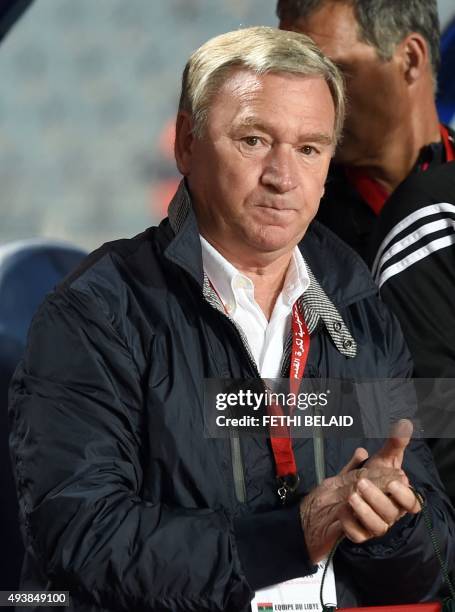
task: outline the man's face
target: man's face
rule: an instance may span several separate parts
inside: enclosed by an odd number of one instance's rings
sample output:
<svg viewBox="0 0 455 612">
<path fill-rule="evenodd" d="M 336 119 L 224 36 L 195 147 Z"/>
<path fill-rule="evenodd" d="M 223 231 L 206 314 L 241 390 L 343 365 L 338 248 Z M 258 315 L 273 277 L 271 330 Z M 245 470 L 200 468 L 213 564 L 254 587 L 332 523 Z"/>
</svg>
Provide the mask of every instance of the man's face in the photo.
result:
<svg viewBox="0 0 455 612">
<path fill-rule="evenodd" d="M 395 132 L 399 130 L 407 111 L 407 93 L 397 53 L 390 61 L 384 61 L 379 58 L 375 48 L 359 39 L 359 31 L 353 7 L 348 2 L 328 0 L 322 7 L 304 19 L 300 19 L 292 23 L 281 22 L 280 28 L 301 32 L 311 37 L 326 55 L 335 62 L 344 74 L 346 84 L 348 104 L 343 140 L 336 153 L 336 160 L 345 164 L 362 165 L 373 159 L 379 152 L 384 151 Z"/>
<path fill-rule="evenodd" d="M 187 177 L 201 233 L 232 261 L 242 261 L 246 264 L 261 260 L 272 260 L 290 251 L 299 242 L 317 211 L 333 150 L 335 111 L 330 89 L 322 78 L 280 73 L 258 76 L 247 70 L 235 69 L 230 74 L 212 100 L 202 138 L 185 137 L 182 133 L 188 131 L 179 119 L 177 130 L 177 142 L 185 140 L 184 152 L 177 155 L 178 167 Z M 183 123 L 191 123 L 187 117 Z"/>
</svg>

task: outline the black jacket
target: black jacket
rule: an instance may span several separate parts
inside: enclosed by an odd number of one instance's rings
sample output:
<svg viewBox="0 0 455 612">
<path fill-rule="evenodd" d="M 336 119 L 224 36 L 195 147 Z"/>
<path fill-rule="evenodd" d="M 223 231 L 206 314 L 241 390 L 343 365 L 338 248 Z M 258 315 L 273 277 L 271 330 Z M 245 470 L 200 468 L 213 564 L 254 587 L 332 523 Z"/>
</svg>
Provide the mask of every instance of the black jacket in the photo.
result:
<svg viewBox="0 0 455 612">
<path fill-rule="evenodd" d="M 412 174 L 401 184 L 387 202 L 378 219 L 372 236 L 371 253 L 374 258 L 373 273 L 384 300 L 391 308 L 399 320 L 412 355 L 415 367 L 415 376 L 421 378 L 455 378 L 455 312 L 454 308 L 455 286 L 455 161 L 433 167 L 424 172 Z"/>
<path fill-rule="evenodd" d="M 373 235 L 382 217 L 382 211 L 378 216 L 358 192 L 347 176 L 345 167 L 338 164 L 332 164 L 329 173 L 324 196 L 321 201 L 316 219 L 324 224 L 356 251 L 367 263 L 371 264 L 375 255 L 374 246 L 376 239 Z M 435 143 L 426 146 L 422 149 L 412 171 L 409 176 L 420 175 L 422 167 L 427 167 L 431 170 L 445 164 L 446 156 L 443 143 Z M 449 136 L 453 141 L 455 134 L 449 127 Z M 400 207 L 396 196 L 393 200 L 393 205 Z M 385 207 L 390 209 L 389 200 L 387 200 Z"/>
<path fill-rule="evenodd" d="M 283 509 L 277 503 L 272 456 L 266 439 L 244 437 L 236 447 L 229 439 L 207 439 L 203 430 L 203 378 L 253 378 L 257 375 L 234 324 L 204 298 L 201 252 L 197 224 L 182 188 L 173 205 L 174 224 L 166 220 L 135 238 L 107 244 L 95 253 L 45 301 L 34 319 L 25 358 L 16 373 L 11 392 L 11 445 L 27 551 L 22 588 L 70 590 L 74 611 L 149 610 L 160 612 L 247 611 L 254 589 L 311 572 L 296 506 Z M 301 244 L 305 259 L 357 342 L 357 356 L 349 358 L 341 353 L 332 330 L 320 324 L 313 335 L 305 376 L 334 377 L 406 377 L 410 371 L 409 357 L 396 321 L 377 298 L 376 289 L 362 261 L 327 230 L 315 222 Z M 440 585 L 438 568 L 420 516 L 407 517 L 395 525 L 385 538 L 359 546 L 344 541 L 335 558 L 339 605 L 414 601 L 433 599 Z M 412 482 L 426 495 L 436 525 L 452 560 L 454 535 L 453 518 L 425 443 L 414 440 L 406 454 L 406 469 Z M 301 439 L 294 442 L 302 495 L 316 484 L 313 441 Z M 360 441 L 327 439 L 324 446 L 326 475 L 338 473 Z M 373 451 L 380 441 L 362 442 Z"/>
<path fill-rule="evenodd" d="M 414 173 L 405 180 L 388 200 L 377 221 L 371 240 L 373 271 L 383 299 L 391 308 L 399 320 L 414 361 L 414 377 L 455 379 L 455 161 L 430 167 L 426 172 Z M 438 390 L 438 383 L 433 388 L 431 406 L 426 412 L 429 418 L 426 428 L 435 438 L 430 442 L 435 461 L 445 487 L 453 503 L 455 503 L 455 446 L 453 436 L 454 431 L 455 387 L 447 381 L 443 383 L 444 391 Z"/>
</svg>

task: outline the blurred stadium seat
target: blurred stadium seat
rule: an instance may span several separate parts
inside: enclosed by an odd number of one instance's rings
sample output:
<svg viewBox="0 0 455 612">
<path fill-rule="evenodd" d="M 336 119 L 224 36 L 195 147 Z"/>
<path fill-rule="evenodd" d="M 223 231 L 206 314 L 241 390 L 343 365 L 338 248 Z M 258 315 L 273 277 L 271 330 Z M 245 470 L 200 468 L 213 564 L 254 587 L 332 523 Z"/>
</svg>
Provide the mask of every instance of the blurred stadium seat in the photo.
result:
<svg viewBox="0 0 455 612">
<path fill-rule="evenodd" d="M 8 388 L 11 377 L 25 347 L 27 332 L 34 313 L 46 294 L 79 263 L 86 253 L 80 249 L 64 243 L 41 240 L 18 241 L 0 246 L 0 467 L 0 507 L 1 511 L 0 532 L 1 551 L 0 558 L 0 590 L 10 590 L 18 588 L 23 549 L 18 523 L 15 487 L 9 459 L 7 410 Z"/>
</svg>

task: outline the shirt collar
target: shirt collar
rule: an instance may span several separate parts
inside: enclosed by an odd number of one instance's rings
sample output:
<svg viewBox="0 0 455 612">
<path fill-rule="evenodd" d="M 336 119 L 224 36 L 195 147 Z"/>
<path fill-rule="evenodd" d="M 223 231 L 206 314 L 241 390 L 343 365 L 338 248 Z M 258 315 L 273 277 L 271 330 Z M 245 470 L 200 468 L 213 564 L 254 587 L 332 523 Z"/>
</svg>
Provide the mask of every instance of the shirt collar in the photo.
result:
<svg viewBox="0 0 455 612">
<path fill-rule="evenodd" d="M 200 236 L 204 271 L 213 285 L 223 303 L 237 302 L 236 295 L 236 288 L 241 287 L 243 282 L 243 288 L 249 287 L 254 288 L 252 281 L 247 276 L 240 272 L 209 243 L 204 237 Z M 291 307 L 310 285 L 310 280 L 305 262 L 299 249 L 295 247 L 287 270 L 282 291 L 282 299 L 287 306 Z"/>
<path fill-rule="evenodd" d="M 295 302 L 308 288 L 310 284 L 310 279 L 304 259 L 298 247 L 295 247 L 293 251 L 289 266 L 287 271 L 283 289 L 283 299 L 288 306 L 292 306 Z"/>
<path fill-rule="evenodd" d="M 224 306 L 236 302 L 236 297 L 234 287 L 235 281 L 240 278 L 248 282 L 247 277 L 242 274 L 225 258 L 202 236 L 200 236 L 204 272 L 212 284 Z"/>
</svg>

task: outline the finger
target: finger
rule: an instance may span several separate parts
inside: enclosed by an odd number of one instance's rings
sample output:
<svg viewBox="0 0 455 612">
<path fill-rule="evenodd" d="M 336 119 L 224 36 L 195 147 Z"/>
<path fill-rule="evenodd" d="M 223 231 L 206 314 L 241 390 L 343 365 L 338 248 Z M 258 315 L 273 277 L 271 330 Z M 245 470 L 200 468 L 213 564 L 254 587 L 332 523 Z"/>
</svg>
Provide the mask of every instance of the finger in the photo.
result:
<svg viewBox="0 0 455 612">
<path fill-rule="evenodd" d="M 388 486 L 387 490 L 389 492 L 394 503 L 406 512 L 414 514 L 418 513 L 421 509 L 421 505 L 414 493 L 409 487 L 398 481 L 392 481 Z"/>
<path fill-rule="evenodd" d="M 379 514 L 357 493 L 353 493 L 349 499 L 349 503 L 358 521 L 364 529 L 374 537 L 382 537 L 387 533 L 391 525 L 383 519 L 383 517 Z"/>
<path fill-rule="evenodd" d="M 404 483 L 407 483 L 407 478 L 404 472 L 400 469 L 385 467 L 380 467 L 376 466 L 371 470 L 367 468 L 363 468 L 351 471 L 340 475 L 340 477 L 343 488 L 340 492 L 341 496 L 348 494 L 355 490 L 359 481 L 366 478 L 381 490 L 385 491 L 392 480 L 400 480 Z"/>
<path fill-rule="evenodd" d="M 360 544 L 372 538 L 373 537 L 371 533 L 361 525 L 356 517 L 353 513 L 352 509 L 348 506 L 343 509 L 339 514 L 339 520 L 343 530 L 344 534 L 348 539 L 357 544 Z"/>
<path fill-rule="evenodd" d="M 391 498 L 387 497 L 386 494 L 367 479 L 361 479 L 357 486 L 360 497 L 375 514 L 380 517 L 385 524 L 389 527 L 395 523 L 401 517 L 403 510 L 401 506 L 397 506 Z M 366 517 L 371 515 L 367 512 L 365 512 Z M 359 508 L 363 508 L 364 507 L 359 504 Z M 355 511 L 354 506 L 351 505 Z"/>
<path fill-rule="evenodd" d="M 383 469 L 367 470 L 359 476 L 359 481 L 366 478 L 369 482 L 373 483 L 376 487 L 382 491 L 386 491 L 389 484 L 396 480 L 404 484 L 408 484 L 408 480 L 406 474 L 401 470 L 391 468 Z"/>
<path fill-rule="evenodd" d="M 344 474 L 356 468 L 370 456 L 367 450 L 359 446 L 355 451 L 351 459 L 343 468 L 340 472 L 340 474 Z"/>
<path fill-rule="evenodd" d="M 382 448 L 378 453 L 381 458 L 391 463 L 392 467 L 400 468 L 402 463 L 404 452 L 411 439 L 413 430 L 413 425 L 411 421 L 407 419 L 402 419 L 393 425 L 389 438 L 387 439 Z"/>
<path fill-rule="evenodd" d="M 327 498 L 327 504 L 332 503 L 345 502 L 348 496 L 356 487 L 359 480 L 363 478 L 367 478 L 383 491 L 385 491 L 389 483 L 394 480 L 401 480 L 407 484 L 407 478 L 404 472 L 400 469 L 381 466 L 376 466 L 371 470 L 368 468 L 352 469 L 347 472 L 341 472 L 336 476 L 325 479 L 320 486 L 320 494 Z"/>
</svg>

